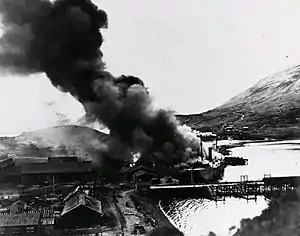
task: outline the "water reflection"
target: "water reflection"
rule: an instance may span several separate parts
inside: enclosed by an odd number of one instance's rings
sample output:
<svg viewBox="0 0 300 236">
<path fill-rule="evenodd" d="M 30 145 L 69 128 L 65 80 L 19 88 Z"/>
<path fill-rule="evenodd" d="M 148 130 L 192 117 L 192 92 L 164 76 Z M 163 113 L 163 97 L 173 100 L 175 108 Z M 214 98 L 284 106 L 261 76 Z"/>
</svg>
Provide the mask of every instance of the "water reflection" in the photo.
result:
<svg viewBox="0 0 300 236">
<path fill-rule="evenodd" d="M 232 235 L 236 232 L 233 226 L 239 226 L 240 220 L 244 218 L 252 218 L 260 214 L 262 210 L 267 207 L 267 203 L 263 197 L 259 197 L 256 202 L 253 199 L 248 201 L 244 199 L 228 198 L 224 201 L 218 202 L 200 199 L 175 200 L 167 203 L 163 203 L 163 208 L 167 214 L 182 232 L 188 236 L 194 236 L 207 235 L 211 230 L 219 236 L 225 236 Z M 295 141 L 270 143 L 263 143 L 249 144 L 243 147 L 234 148 L 232 151 L 234 156 L 241 156 L 249 159 L 249 165 L 241 167 L 228 167 L 226 169 L 223 181 L 239 181 L 241 175 L 248 175 L 248 180 L 255 180 L 262 179 L 266 173 L 275 176 L 296 176 L 300 175 L 299 167 L 300 157 L 300 140 Z"/>
<path fill-rule="evenodd" d="M 256 202 L 250 199 L 247 204 L 247 200 L 242 199 L 228 198 L 224 201 L 217 202 L 204 199 L 191 199 L 180 201 L 174 201 L 167 207 L 165 204 L 164 210 L 176 225 L 185 235 L 192 236 L 208 235 L 211 230 L 219 236 L 226 235 L 233 235 L 236 229 L 230 230 L 233 226 L 238 227 L 242 218 L 251 218 L 260 214 L 262 210 L 267 207 L 267 203 L 263 197 L 259 197 Z"/>
<path fill-rule="evenodd" d="M 262 179 L 265 174 L 271 174 L 271 176 L 296 176 L 300 175 L 299 166 L 300 168 L 300 151 L 295 150 L 297 147 L 300 148 L 300 143 L 295 141 L 293 142 L 289 141 L 289 142 L 264 143 L 249 144 L 244 147 L 239 147 L 232 150 L 233 155 L 237 156 L 241 156 L 250 160 L 247 166 L 235 167 L 227 167 L 224 176 L 224 180 L 229 181 L 238 181 L 241 175 L 248 175 L 248 180 L 255 180 Z"/>
</svg>

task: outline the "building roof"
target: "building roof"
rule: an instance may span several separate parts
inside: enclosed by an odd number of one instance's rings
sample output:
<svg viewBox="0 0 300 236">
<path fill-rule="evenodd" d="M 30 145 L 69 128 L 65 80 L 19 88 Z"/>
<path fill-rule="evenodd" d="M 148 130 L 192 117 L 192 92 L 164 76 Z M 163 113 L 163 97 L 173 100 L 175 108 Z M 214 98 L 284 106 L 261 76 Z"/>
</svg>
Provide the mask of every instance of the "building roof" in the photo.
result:
<svg viewBox="0 0 300 236">
<path fill-rule="evenodd" d="M 21 206 L 25 206 L 27 204 L 25 202 L 21 200 L 17 200 L 17 201 L 12 204 L 12 205 L 16 205 L 16 204 Z"/>
<path fill-rule="evenodd" d="M 94 198 L 85 194 L 78 190 L 71 196 L 69 198 L 65 204 L 61 215 L 63 216 L 64 215 L 80 206 L 83 206 L 88 208 L 98 213 L 102 213 L 102 207 L 101 202 Z"/>
<path fill-rule="evenodd" d="M 217 135 L 211 132 L 200 132 L 200 134 L 198 134 L 202 137 L 216 137 Z"/>
<path fill-rule="evenodd" d="M 0 206 L 5 206 L 3 207 L 8 206 L 12 205 L 13 201 L 12 199 L 0 199 Z"/>
<path fill-rule="evenodd" d="M 79 191 L 80 187 L 81 186 L 78 186 L 64 198 L 64 202 L 67 202 L 75 193 Z"/>
<path fill-rule="evenodd" d="M 146 171 L 141 169 L 137 171 L 133 174 L 138 177 L 145 175 L 148 175 L 157 176 L 155 173 Z"/>
<path fill-rule="evenodd" d="M 7 157 L 5 158 L 0 160 L 0 167 L 4 167 L 10 164 L 14 163 L 13 158 L 9 157 Z"/>
<path fill-rule="evenodd" d="M 54 156 L 52 157 L 53 156 L 49 157 L 48 156 L 47 161 L 50 162 L 75 162 L 79 161 L 80 158 L 77 156 Z"/>
<path fill-rule="evenodd" d="M 76 173 L 91 172 L 92 170 L 92 163 L 88 162 L 68 162 L 64 163 L 64 162 L 59 163 L 53 162 L 49 162 L 47 163 L 26 163 L 21 165 L 19 170 L 21 175 L 22 174 L 34 174 L 65 173 Z"/>
<path fill-rule="evenodd" d="M 37 225 L 39 224 L 40 214 L 39 212 L 27 212 L 29 213 L 15 214 L 10 214 L 6 213 L 2 214 L 0 212 L 0 227 L 19 226 L 30 226 Z"/>
<path fill-rule="evenodd" d="M 153 173 L 157 173 L 156 172 L 154 169 L 141 165 L 136 165 L 138 166 L 134 166 L 125 170 L 125 172 L 130 173 L 139 172 L 137 171 L 143 170 L 147 172 Z"/>
</svg>

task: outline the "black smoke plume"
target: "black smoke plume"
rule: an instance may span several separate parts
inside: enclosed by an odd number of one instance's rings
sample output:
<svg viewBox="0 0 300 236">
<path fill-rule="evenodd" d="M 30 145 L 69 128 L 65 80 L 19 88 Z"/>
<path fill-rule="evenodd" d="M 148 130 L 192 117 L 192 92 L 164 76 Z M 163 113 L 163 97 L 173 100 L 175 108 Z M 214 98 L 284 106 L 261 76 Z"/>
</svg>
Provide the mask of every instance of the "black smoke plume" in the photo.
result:
<svg viewBox="0 0 300 236">
<path fill-rule="evenodd" d="M 151 105 L 151 100 L 142 80 L 136 77 L 123 75 L 117 78 L 113 77 L 110 73 L 105 70 L 105 64 L 102 59 L 103 54 L 100 49 L 103 39 L 100 29 L 108 27 L 108 18 L 106 13 L 88 0 L 58 0 L 54 2 L 43 0 L 0 0 L 0 12 L 5 30 L 0 42 L 0 66 L 4 72 L 27 75 L 34 73 L 45 73 L 55 87 L 71 94 L 84 106 L 88 118 L 103 123 L 110 129 L 113 136 L 122 141 L 120 145 L 131 149 L 139 148 L 140 145 L 159 149 L 166 144 L 171 145 L 174 152 L 180 153 L 191 145 L 191 140 L 187 139 L 179 130 L 177 122 L 172 114 L 163 110 L 154 110 Z M 115 147 L 111 149 L 120 149 Z"/>
</svg>

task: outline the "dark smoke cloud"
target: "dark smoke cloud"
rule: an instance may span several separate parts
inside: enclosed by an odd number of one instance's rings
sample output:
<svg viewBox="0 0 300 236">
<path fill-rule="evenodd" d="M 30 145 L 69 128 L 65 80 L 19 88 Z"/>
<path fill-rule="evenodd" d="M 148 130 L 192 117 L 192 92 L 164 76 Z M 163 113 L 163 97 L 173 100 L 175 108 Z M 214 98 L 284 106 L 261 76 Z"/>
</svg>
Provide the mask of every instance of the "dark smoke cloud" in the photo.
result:
<svg viewBox="0 0 300 236">
<path fill-rule="evenodd" d="M 34 73 L 45 73 L 54 85 L 62 91 L 70 93 L 83 104 L 89 120 L 99 121 L 107 126 L 111 131 L 111 135 L 122 141 L 125 146 L 135 148 L 140 145 L 150 145 L 158 149 L 168 142 L 178 154 L 178 149 L 183 150 L 190 145 L 190 140 L 185 138 L 183 134 L 178 130 L 178 124 L 173 115 L 165 110 L 153 110 L 151 103 L 151 99 L 142 81 L 138 77 L 121 75 L 118 79 L 105 70 L 105 64 L 102 59 L 103 55 L 100 48 L 104 40 L 99 29 L 108 27 L 107 14 L 88 0 L 58 0 L 53 3 L 45 0 L 0 0 L 0 11 L 5 30 L 0 42 L 0 67 L 6 72 L 27 75 Z M 115 147 L 115 143 L 110 145 Z"/>
</svg>

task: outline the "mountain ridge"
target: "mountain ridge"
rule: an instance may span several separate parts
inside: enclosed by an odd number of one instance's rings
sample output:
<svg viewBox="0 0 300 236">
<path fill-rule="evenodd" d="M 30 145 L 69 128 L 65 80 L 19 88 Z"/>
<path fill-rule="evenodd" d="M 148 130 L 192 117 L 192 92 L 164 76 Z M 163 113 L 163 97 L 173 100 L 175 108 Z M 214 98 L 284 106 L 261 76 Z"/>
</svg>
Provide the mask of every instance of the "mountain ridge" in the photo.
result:
<svg viewBox="0 0 300 236">
<path fill-rule="evenodd" d="M 92 159 L 98 157 L 98 151 L 101 146 L 109 141 L 109 136 L 106 134 L 88 127 L 73 125 L 67 125 L 63 126 L 55 126 L 34 131 L 23 132 L 23 133 L 17 136 L 9 137 L 0 137 L 0 155 L 5 156 L 9 154 L 18 157 L 43 157 L 65 155 L 88 156 Z"/>
<path fill-rule="evenodd" d="M 291 139 L 300 137 L 300 65 L 298 65 L 273 74 L 260 80 L 253 86 L 233 97 L 221 105 L 211 110 L 202 113 L 187 115 L 176 115 L 179 121 L 196 129 L 207 131 L 219 132 L 223 126 L 232 125 L 240 129 L 244 126 L 249 126 L 250 130 L 247 132 L 255 137 L 268 138 L 286 138 Z"/>
</svg>

